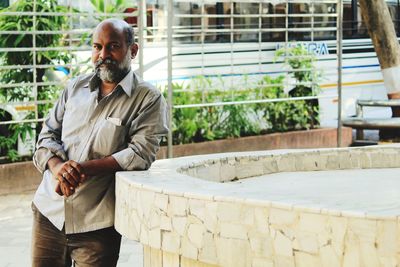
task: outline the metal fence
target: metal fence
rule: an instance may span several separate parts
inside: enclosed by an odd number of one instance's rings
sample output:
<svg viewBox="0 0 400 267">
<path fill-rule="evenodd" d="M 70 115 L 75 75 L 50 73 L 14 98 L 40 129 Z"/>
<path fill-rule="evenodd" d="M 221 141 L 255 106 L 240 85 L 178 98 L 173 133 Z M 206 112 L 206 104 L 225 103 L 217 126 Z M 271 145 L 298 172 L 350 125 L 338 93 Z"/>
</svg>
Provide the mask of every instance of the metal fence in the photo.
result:
<svg viewBox="0 0 400 267">
<path fill-rule="evenodd" d="M 138 58 L 132 65 L 142 77 L 167 91 L 166 95 L 172 109 L 229 105 L 241 105 L 282 101 L 291 101 L 313 99 L 330 99 L 339 97 L 339 110 L 341 110 L 341 50 L 342 0 L 306 0 L 240 1 L 228 0 L 216 1 L 206 0 L 198 1 L 176 0 L 144 0 L 132 1 L 123 6 L 116 6 L 112 0 L 105 1 L 104 6 L 95 7 L 88 1 L 45 1 L 33 0 L 25 3 L 28 7 L 17 9 L 18 1 L 0 13 L 0 21 L 6 23 L 17 21 L 15 25 L 0 27 L 0 39 L 13 41 L 3 41 L 0 50 L 0 74 L 0 110 L 2 110 L 0 126 L 5 134 L 9 126 L 24 123 L 41 123 L 48 107 L 54 102 L 58 92 L 63 89 L 67 80 L 78 73 L 91 71 L 90 54 L 91 49 L 90 40 L 91 31 L 99 21 L 107 17 L 116 17 L 124 19 L 134 27 L 140 48 Z M 223 90 L 239 90 L 244 87 L 258 88 L 259 82 L 265 75 L 276 76 L 294 72 L 283 65 L 288 55 L 277 59 L 275 53 L 279 47 L 288 47 L 300 44 L 310 51 L 317 53 L 316 58 L 321 57 L 321 50 L 335 51 L 324 55 L 325 59 L 322 63 L 316 63 L 318 71 L 324 70 L 329 77 L 329 82 L 335 84 L 333 92 L 314 96 L 268 99 L 255 99 L 240 101 L 221 101 L 207 102 L 201 98 L 197 103 L 175 104 L 173 98 L 173 83 L 180 83 L 189 88 L 193 88 L 193 78 L 200 76 L 205 77 L 214 83 L 220 81 Z M 293 87 L 297 82 L 286 78 L 282 85 L 286 88 Z M 168 136 L 169 154 L 172 157 L 172 131 Z M 214 84 L 206 88 L 194 88 L 198 90 L 213 90 Z M 306 86 L 319 86 L 312 82 Z M 338 137 L 340 142 L 340 122 L 338 125 L 339 132 Z M 337 112 L 338 122 L 342 112 Z"/>
</svg>

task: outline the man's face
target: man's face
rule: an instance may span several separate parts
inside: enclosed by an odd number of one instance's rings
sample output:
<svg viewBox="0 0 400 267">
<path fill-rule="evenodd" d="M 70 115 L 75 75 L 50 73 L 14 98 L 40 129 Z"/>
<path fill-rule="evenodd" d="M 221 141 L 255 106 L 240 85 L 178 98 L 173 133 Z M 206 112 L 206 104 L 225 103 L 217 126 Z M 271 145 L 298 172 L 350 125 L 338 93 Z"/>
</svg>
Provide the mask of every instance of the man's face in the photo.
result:
<svg viewBox="0 0 400 267">
<path fill-rule="evenodd" d="M 103 81 L 113 83 L 119 82 L 130 69 L 131 61 L 131 50 L 127 45 L 124 34 L 122 30 L 113 26 L 114 25 L 107 23 L 109 24 L 104 24 L 97 28 L 93 35 L 92 58 L 92 63 L 93 63 L 98 76 Z"/>
</svg>

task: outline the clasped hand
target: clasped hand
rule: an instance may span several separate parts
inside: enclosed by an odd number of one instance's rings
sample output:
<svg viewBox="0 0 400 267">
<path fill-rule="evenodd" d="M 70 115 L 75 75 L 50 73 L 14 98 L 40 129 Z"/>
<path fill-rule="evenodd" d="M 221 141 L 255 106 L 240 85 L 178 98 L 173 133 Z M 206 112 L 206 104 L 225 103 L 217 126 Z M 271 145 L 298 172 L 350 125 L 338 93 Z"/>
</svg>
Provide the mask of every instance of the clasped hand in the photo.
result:
<svg viewBox="0 0 400 267">
<path fill-rule="evenodd" d="M 86 178 L 83 167 L 78 163 L 72 160 L 67 161 L 58 163 L 54 169 L 53 175 L 56 177 L 59 182 L 55 190 L 60 196 L 64 196 L 68 197 L 74 193 L 76 188 L 84 182 Z"/>
</svg>

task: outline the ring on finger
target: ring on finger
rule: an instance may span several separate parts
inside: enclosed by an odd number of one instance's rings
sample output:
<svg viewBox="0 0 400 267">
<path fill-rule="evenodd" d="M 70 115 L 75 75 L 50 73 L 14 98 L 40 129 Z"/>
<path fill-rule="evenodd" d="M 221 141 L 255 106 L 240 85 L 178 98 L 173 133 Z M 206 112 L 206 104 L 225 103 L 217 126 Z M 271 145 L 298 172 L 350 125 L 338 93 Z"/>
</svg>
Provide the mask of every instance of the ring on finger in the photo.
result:
<svg viewBox="0 0 400 267">
<path fill-rule="evenodd" d="M 65 178 L 68 173 L 66 172 L 65 171 L 62 175 L 63 178 Z"/>
<path fill-rule="evenodd" d="M 72 173 L 71 172 L 73 169 L 74 168 L 70 168 L 68 171 L 68 173 Z"/>
</svg>

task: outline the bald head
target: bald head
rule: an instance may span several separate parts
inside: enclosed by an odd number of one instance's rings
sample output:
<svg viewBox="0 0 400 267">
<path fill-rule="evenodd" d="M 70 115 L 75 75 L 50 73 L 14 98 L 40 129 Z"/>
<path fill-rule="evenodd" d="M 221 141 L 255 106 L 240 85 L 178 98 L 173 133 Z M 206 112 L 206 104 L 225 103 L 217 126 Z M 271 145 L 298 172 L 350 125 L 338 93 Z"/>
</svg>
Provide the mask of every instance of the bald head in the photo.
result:
<svg viewBox="0 0 400 267">
<path fill-rule="evenodd" d="M 134 44 L 134 31 L 132 27 L 126 22 L 124 20 L 113 18 L 108 19 L 104 20 L 98 24 L 94 31 L 93 35 L 99 34 L 99 33 L 103 32 L 104 29 L 110 29 L 110 28 L 116 32 L 121 33 L 122 33 L 125 38 L 125 41 L 128 47 Z"/>
<path fill-rule="evenodd" d="M 131 67 L 131 60 L 135 57 L 138 50 L 138 45 L 134 43 L 133 34 L 133 29 L 125 21 L 117 19 L 108 19 L 101 22 L 96 28 L 93 33 L 92 43 L 92 61 L 99 78 L 105 83 L 114 84 L 118 83 L 129 71 Z"/>
</svg>

